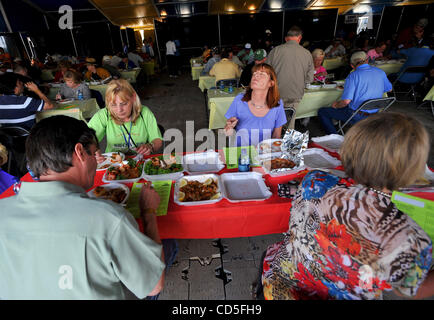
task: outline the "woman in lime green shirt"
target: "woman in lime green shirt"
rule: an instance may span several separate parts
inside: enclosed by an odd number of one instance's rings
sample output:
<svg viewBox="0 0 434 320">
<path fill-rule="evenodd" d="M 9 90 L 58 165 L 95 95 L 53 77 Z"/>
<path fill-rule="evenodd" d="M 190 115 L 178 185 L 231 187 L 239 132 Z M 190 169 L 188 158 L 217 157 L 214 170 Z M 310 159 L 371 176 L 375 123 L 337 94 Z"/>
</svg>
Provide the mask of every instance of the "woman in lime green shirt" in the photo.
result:
<svg viewBox="0 0 434 320">
<path fill-rule="evenodd" d="M 107 88 L 105 97 L 106 103 L 106 108 L 102 109 L 92 117 L 88 125 L 95 130 L 99 142 L 107 135 L 107 146 L 105 152 L 121 152 L 129 154 L 132 151 L 144 155 L 149 155 L 162 147 L 162 137 L 157 124 L 155 117 L 149 108 L 141 105 L 140 99 L 134 89 L 129 82 L 123 79 L 118 79 L 110 82 Z M 101 157 L 98 151 L 97 156 Z"/>
</svg>

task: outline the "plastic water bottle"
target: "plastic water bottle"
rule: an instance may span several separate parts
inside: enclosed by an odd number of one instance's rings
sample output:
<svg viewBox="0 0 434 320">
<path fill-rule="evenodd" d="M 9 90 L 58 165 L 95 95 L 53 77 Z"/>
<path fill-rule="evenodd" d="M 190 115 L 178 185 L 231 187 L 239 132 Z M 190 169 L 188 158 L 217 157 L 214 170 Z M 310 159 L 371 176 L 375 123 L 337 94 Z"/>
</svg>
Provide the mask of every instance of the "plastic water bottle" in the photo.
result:
<svg viewBox="0 0 434 320">
<path fill-rule="evenodd" d="M 250 171 L 250 158 L 246 148 L 242 148 L 241 150 L 241 154 L 239 160 L 238 167 L 238 171 L 241 172 L 246 172 Z"/>
<path fill-rule="evenodd" d="M 83 94 L 81 89 L 79 89 L 77 95 L 78 100 L 83 100 L 84 99 Z"/>
<path fill-rule="evenodd" d="M 234 89 L 232 83 L 229 85 L 228 91 L 229 93 L 233 93 Z"/>
<path fill-rule="evenodd" d="M 220 85 L 219 89 L 220 87 L 220 90 L 224 90 L 225 87 L 223 82 L 221 82 Z"/>
</svg>

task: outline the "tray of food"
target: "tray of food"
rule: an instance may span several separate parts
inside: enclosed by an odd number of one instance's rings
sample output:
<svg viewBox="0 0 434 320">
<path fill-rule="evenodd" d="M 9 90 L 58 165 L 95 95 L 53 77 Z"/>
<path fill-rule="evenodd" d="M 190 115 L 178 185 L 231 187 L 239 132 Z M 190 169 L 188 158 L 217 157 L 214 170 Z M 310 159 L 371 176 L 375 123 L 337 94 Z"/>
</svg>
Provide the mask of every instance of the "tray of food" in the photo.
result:
<svg viewBox="0 0 434 320">
<path fill-rule="evenodd" d="M 127 202 L 130 192 L 129 188 L 126 185 L 118 183 L 110 183 L 104 185 L 98 186 L 94 188 L 87 193 L 89 197 L 110 200 L 123 206 L 125 206 Z"/>
<path fill-rule="evenodd" d="M 271 197 L 272 193 L 269 189 L 260 173 L 256 172 L 234 172 L 232 173 L 225 173 L 220 176 L 221 186 L 223 197 L 231 202 L 254 201 L 262 201 Z"/>
<path fill-rule="evenodd" d="M 257 149 L 258 159 L 260 159 L 266 157 L 268 157 L 274 155 L 280 155 L 282 151 L 281 152 L 281 147 L 283 139 L 268 139 L 260 142 L 257 146 L 256 151 Z"/>
<path fill-rule="evenodd" d="M 145 161 L 143 178 L 149 181 L 158 180 L 176 180 L 180 178 L 184 175 L 184 169 L 180 158 L 172 154 L 173 155 L 163 155 L 150 158 Z"/>
<path fill-rule="evenodd" d="M 333 169 L 341 165 L 341 161 L 333 157 L 322 149 L 316 148 L 308 148 L 303 153 L 304 162 L 305 166 L 309 169 L 324 169 L 329 168 Z"/>
<path fill-rule="evenodd" d="M 322 86 L 323 88 L 330 89 L 335 88 L 337 87 L 337 83 L 334 81 L 332 81 L 328 79 L 326 79 L 324 84 Z"/>
<path fill-rule="evenodd" d="M 288 159 L 283 158 L 279 156 L 275 156 L 261 160 L 261 165 L 265 173 L 273 177 L 276 177 L 293 174 L 305 169 L 305 164 L 298 165 L 294 162 Z"/>
<path fill-rule="evenodd" d="M 105 160 L 97 165 L 97 171 L 105 170 L 109 167 L 114 163 L 122 163 L 124 160 L 125 159 L 125 155 L 123 153 L 117 152 L 108 152 L 110 153 L 105 153 L 101 155 L 105 157 Z"/>
<path fill-rule="evenodd" d="M 314 137 L 310 139 L 318 145 L 332 152 L 338 153 L 341 146 L 345 138 L 341 135 L 335 134 L 329 134 L 331 135 L 327 135 L 319 137 Z"/>
<path fill-rule="evenodd" d="M 137 161 L 133 159 L 128 159 L 120 163 L 113 163 L 107 170 L 104 174 L 102 181 L 106 183 L 110 183 L 114 182 L 121 183 L 132 183 L 136 182 L 142 178 L 144 165 L 143 161 Z"/>
<path fill-rule="evenodd" d="M 205 173 L 214 173 L 218 172 L 224 168 L 225 166 L 221 160 L 218 153 L 212 150 L 208 150 L 207 152 L 199 153 L 195 153 L 184 155 L 182 162 L 185 172 L 190 174 Z"/>
<path fill-rule="evenodd" d="M 212 174 L 203 174 L 201 175 L 195 175 L 185 176 L 175 182 L 174 189 L 174 202 L 179 205 L 188 206 L 195 205 L 212 204 L 222 200 L 222 195 L 220 185 L 219 176 Z"/>
<path fill-rule="evenodd" d="M 306 88 L 310 90 L 318 90 L 322 88 L 323 83 L 319 81 L 316 81 L 306 85 Z"/>
</svg>

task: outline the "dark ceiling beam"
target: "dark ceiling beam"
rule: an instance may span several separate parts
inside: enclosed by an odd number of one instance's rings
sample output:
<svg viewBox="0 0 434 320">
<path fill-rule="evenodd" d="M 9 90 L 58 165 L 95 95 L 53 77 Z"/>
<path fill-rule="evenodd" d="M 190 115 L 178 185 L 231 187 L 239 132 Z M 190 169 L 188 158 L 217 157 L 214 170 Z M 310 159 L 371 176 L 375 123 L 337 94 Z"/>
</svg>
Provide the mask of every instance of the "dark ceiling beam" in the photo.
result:
<svg viewBox="0 0 434 320">
<path fill-rule="evenodd" d="M 200 2 L 209 2 L 209 0 L 193 0 L 189 1 L 185 1 L 171 2 L 163 2 L 155 3 L 156 6 L 168 5 L 183 4 L 188 4 Z"/>
</svg>

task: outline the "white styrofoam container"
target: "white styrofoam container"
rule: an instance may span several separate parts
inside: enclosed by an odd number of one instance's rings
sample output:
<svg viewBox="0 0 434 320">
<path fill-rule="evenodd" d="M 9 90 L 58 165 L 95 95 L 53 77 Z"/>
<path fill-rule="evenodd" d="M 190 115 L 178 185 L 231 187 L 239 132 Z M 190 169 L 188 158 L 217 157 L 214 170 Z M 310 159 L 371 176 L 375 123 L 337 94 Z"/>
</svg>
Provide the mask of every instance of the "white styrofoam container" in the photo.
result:
<svg viewBox="0 0 434 320">
<path fill-rule="evenodd" d="M 139 177 L 132 179 L 113 180 L 107 180 L 107 178 L 106 178 L 109 172 L 108 169 L 111 167 L 118 167 L 122 164 L 118 163 L 113 163 L 107 170 L 104 174 L 102 180 L 103 182 L 108 183 L 132 183 L 136 182 L 141 179 L 143 175 L 144 165 L 143 166 L 141 174 L 140 173 Z M 123 164 L 127 164 L 128 163 L 127 161 L 123 161 Z"/>
<path fill-rule="evenodd" d="M 184 171 L 190 174 L 207 173 L 217 173 L 225 167 L 224 163 L 220 159 L 218 153 L 212 150 L 208 150 L 207 152 L 199 153 L 195 153 L 184 155 L 182 159 L 182 164 L 184 168 Z"/>
<path fill-rule="evenodd" d="M 125 185 L 120 183 L 107 183 L 109 184 L 100 185 L 100 187 L 103 187 L 107 189 L 115 189 L 120 188 L 124 190 L 126 194 L 126 195 L 124 199 L 120 204 L 119 202 L 120 205 L 125 206 L 129 197 L 130 193 L 130 192 L 129 188 Z M 97 187 L 93 188 L 89 191 L 88 190 L 87 194 L 90 198 L 105 199 L 103 198 L 97 197 L 93 192 L 93 190 Z"/>
<path fill-rule="evenodd" d="M 332 169 L 342 164 L 341 161 L 333 157 L 326 152 L 322 149 L 316 148 L 308 148 L 303 153 L 304 163 L 307 169 L 325 168 L 323 169 L 328 168 Z"/>
<path fill-rule="evenodd" d="M 257 153 L 257 157 L 259 160 L 262 159 L 267 158 L 271 156 L 280 156 L 282 153 L 280 145 L 279 147 L 273 146 L 274 142 L 278 141 L 282 142 L 284 140 L 282 139 L 268 139 L 261 141 L 256 147 Z M 270 149 L 270 152 L 266 151 Z M 264 148 L 264 146 L 268 146 Z"/>
<path fill-rule="evenodd" d="M 281 156 L 273 156 L 268 158 L 260 160 L 260 163 L 265 173 L 268 174 L 273 177 L 278 177 L 287 175 L 291 175 L 296 173 L 300 171 L 305 169 L 306 167 L 305 165 L 297 166 L 289 170 L 287 170 L 276 172 L 272 172 L 265 166 L 264 165 L 264 161 L 271 160 L 275 158 L 279 158 Z"/>
<path fill-rule="evenodd" d="M 185 175 L 184 174 L 183 170 L 182 170 L 178 172 L 167 174 L 151 175 L 147 175 L 144 170 L 145 166 L 147 162 L 151 161 L 151 158 L 145 161 L 143 168 L 143 173 L 142 178 L 149 181 L 153 181 L 170 180 L 177 180 L 183 177 Z"/>
<path fill-rule="evenodd" d="M 121 157 L 122 161 L 125 159 L 125 155 L 123 153 L 119 152 L 108 152 L 110 153 L 106 153 L 102 154 L 106 159 L 102 162 L 97 165 L 97 171 L 100 171 L 105 170 L 109 167 L 103 168 L 100 167 L 107 165 L 107 164 L 111 164 L 110 165 L 117 162 L 112 162 L 110 158 L 114 153 L 118 153 Z"/>
<path fill-rule="evenodd" d="M 328 89 L 332 89 L 337 87 L 337 84 L 335 83 L 333 84 L 326 84 L 322 85 L 323 88 Z"/>
<path fill-rule="evenodd" d="M 312 141 L 324 148 L 332 152 L 339 152 L 339 150 L 345 138 L 341 135 L 335 134 L 329 134 L 331 135 L 327 135 L 319 137 L 315 137 L 311 138 Z"/>
<path fill-rule="evenodd" d="M 257 172 L 235 172 L 231 173 L 225 173 L 220 176 L 220 186 L 223 193 L 223 197 L 232 202 L 257 201 L 262 201 L 271 197 L 272 193 L 267 186 L 261 174 Z"/>
<path fill-rule="evenodd" d="M 221 182 L 219 176 L 215 174 L 202 174 L 200 175 L 193 175 L 185 176 L 179 179 L 175 182 L 174 189 L 173 198 L 175 203 L 179 205 L 186 206 L 192 206 L 199 205 L 212 204 L 221 201 L 223 197 L 222 195 Z M 218 188 L 220 195 L 218 199 L 211 200 L 197 201 L 193 201 L 183 202 L 179 201 L 179 193 L 180 189 L 179 185 L 182 179 L 189 181 L 197 181 L 203 183 L 210 178 L 217 182 Z"/>
</svg>

